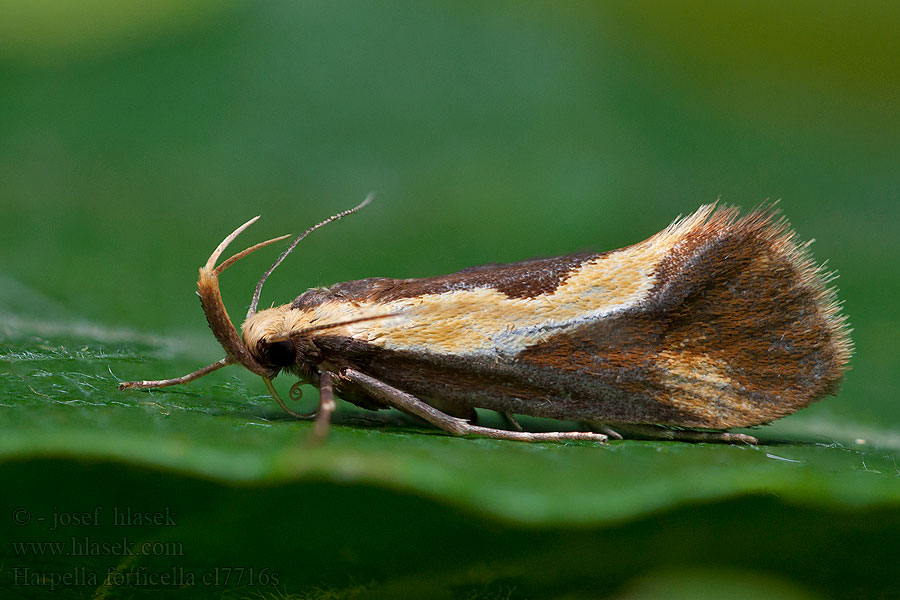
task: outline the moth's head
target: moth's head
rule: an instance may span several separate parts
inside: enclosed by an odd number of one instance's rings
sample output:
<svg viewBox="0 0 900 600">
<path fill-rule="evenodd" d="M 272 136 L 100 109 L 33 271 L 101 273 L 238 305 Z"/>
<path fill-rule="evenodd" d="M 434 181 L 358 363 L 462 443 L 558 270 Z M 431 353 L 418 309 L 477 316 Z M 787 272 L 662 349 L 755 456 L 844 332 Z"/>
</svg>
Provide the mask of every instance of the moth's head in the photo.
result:
<svg viewBox="0 0 900 600">
<path fill-rule="evenodd" d="M 273 397 L 285 412 L 299 418 L 314 418 L 314 412 L 306 415 L 293 412 L 285 404 L 273 386 L 271 379 L 283 369 L 294 366 L 302 380 L 309 380 L 311 364 L 309 358 L 315 355 L 315 346 L 300 331 L 295 335 L 284 334 L 286 330 L 268 332 L 279 319 L 273 319 L 273 310 L 256 312 L 262 286 L 271 273 L 306 235 L 327 224 L 359 210 L 372 200 L 372 193 L 361 204 L 354 208 L 335 215 L 308 229 L 295 239 L 264 274 L 258 283 L 249 309 L 243 337 L 238 334 L 224 305 L 219 286 L 219 275 L 231 265 L 255 251 L 287 236 L 282 236 L 259 243 L 244 250 L 219 263 L 219 258 L 236 237 L 260 217 L 255 217 L 235 230 L 220 243 L 199 271 L 197 290 L 205 315 L 214 335 L 226 352 L 225 358 L 185 376 L 169 380 L 122 382 L 119 389 L 153 388 L 186 383 L 230 364 L 238 363 L 262 378 Z M 292 387 L 292 397 L 298 396 Z M 299 347 L 305 343 L 305 352 Z"/>
<path fill-rule="evenodd" d="M 289 337 L 288 339 L 273 341 L 262 341 L 257 347 L 257 358 L 262 364 L 276 368 L 282 368 L 294 365 L 298 360 L 296 344 Z"/>
<path fill-rule="evenodd" d="M 354 208 L 339 213 L 315 225 L 296 238 L 263 275 L 257 285 L 245 320 L 243 340 L 237 333 L 225 308 L 219 288 L 218 276 L 228 267 L 256 250 L 289 236 L 281 236 L 252 246 L 234 255 L 217 265 L 222 254 L 236 237 L 260 217 L 253 218 L 226 237 L 214 251 L 200 271 L 198 282 L 198 295 L 213 333 L 228 354 L 226 359 L 229 363 L 238 362 L 252 372 L 261 376 L 271 386 L 270 381 L 282 368 L 296 364 L 300 356 L 295 336 L 290 335 L 290 330 L 283 327 L 284 315 L 279 315 L 278 310 L 288 310 L 288 306 L 260 311 L 256 311 L 262 287 L 267 278 L 301 240 L 314 230 L 359 210 L 369 203 L 374 195 L 370 194 L 363 202 Z M 290 360 L 293 353 L 294 360 Z"/>
<path fill-rule="evenodd" d="M 277 371 L 297 365 L 307 360 L 308 348 L 309 344 L 305 344 L 296 335 L 292 335 L 292 328 L 289 322 L 290 306 L 280 306 L 260 311 L 248 317 L 242 326 L 242 335 L 245 346 L 256 361 L 265 367 Z"/>
</svg>

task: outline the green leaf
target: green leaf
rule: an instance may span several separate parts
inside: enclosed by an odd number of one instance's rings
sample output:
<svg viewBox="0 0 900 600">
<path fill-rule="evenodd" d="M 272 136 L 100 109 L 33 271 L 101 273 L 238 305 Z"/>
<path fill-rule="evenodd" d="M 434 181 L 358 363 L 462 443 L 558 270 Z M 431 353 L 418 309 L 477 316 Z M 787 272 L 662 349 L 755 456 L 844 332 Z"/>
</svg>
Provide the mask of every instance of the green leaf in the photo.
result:
<svg viewBox="0 0 900 600">
<path fill-rule="evenodd" d="M 6 552 L 5 586 L 47 590 L 56 572 L 84 585 L 54 585 L 75 595 L 95 588 L 110 596 L 145 589 L 158 593 L 186 587 L 198 593 L 320 589 L 321 597 L 374 597 L 442 591 L 449 597 L 525 597 L 563 591 L 579 596 L 595 584 L 631 590 L 643 598 L 659 585 L 659 578 L 627 580 L 637 564 L 707 564 L 727 547 L 763 546 L 715 564 L 764 570 L 794 582 L 799 597 L 821 587 L 816 568 L 799 577 L 765 563 L 763 548 L 796 554 L 818 537 L 820 543 L 839 532 L 856 536 L 865 519 L 879 519 L 880 531 L 869 531 L 868 551 L 893 549 L 887 537 L 900 533 L 900 473 L 897 448 L 890 433 L 873 431 L 866 441 L 850 439 L 847 426 L 823 421 L 758 430 L 763 443 L 755 447 L 653 442 L 534 444 L 451 437 L 395 413 L 365 413 L 342 403 L 327 444 L 307 448 L 311 424 L 285 419 L 257 380 L 224 375 L 166 391 L 118 392 L 119 377 L 172 375 L 196 365 L 173 352 L 176 342 L 81 325 L 79 340 L 51 331 L 60 325 L 20 318 L 17 327 L 6 327 L 0 360 L 6 367 L 0 382 L 8 405 L 0 413 L 0 470 L 12 493 L 4 498 Z M 658 535 L 673 538 L 645 550 L 654 557 L 621 556 L 616 548 L 647 544 Z M 117 556 L 113 547 L 146 543 L 163 556 Z M 63 542 L 67 559 L 39 554 L 29 543 Z M 589 555 L 605 564 L 591 580 L 575 576 Z M 839 583 L 851 592 L 888 582 L 889 576 L 875 572 L 867 582 Z M 197 580 L 227 576 L 224 588 Z M 27 525 L 16 524 L 17 509 L 32 515 Z M 35 572 L 50 583 L 28 583 Z M 536 579 L 534 573 L 556 572 L 555 577 Z M 734 522 L 734 512 L 755 514 Z M 548 423 L 530 420 L 530 427 L 545 428 Z M 735 589 L 749 589 L 737 575 Z"/>
<path fill-rule="evenodd" d="M 898 95 L 895 50 L 898 7 L 803 1 L 792 3 L 611 3 L 165 2 L 137 12 L 120 3 L 0 2 L 0 257 L 0 595 L 27 598 L 542 598 L 900 597 L 900 410 L 899 298 Z M 178 376 L 222 357 L 192 294 L 198 267 L 223 236 L 255 213 L 264 217 L 240 239 L 249 243 L 304 228 L 361 200 L 372 189 L 379 199 L 363 213 L 310 236 L 267 283 L 262 303 L 285 303 L 309 287 L 371 276 L 413 277 L 441 274 L 472 265 L 627 246 L 714 198 L 747 207 L 775 198 L 820 262 L 830 258 L 859 349 L 839 394 L 753 433 L 763 442 L 754 447 L 652 442 L 529 444 L 451 437 L 395 412 L 369 413 L 341 403 L 327 444 L 307 447 L 311 424 L 285 419 L 258 379 L 233 366 L 184 387 L 138 392 L 117 392 L 118 380 Z M 240 315 L 272 248 L 231 267 L 221 285 L 232 315 Z M 528 428 L 547 429 L 554 424 L 526 419 Z"/>
</svg>

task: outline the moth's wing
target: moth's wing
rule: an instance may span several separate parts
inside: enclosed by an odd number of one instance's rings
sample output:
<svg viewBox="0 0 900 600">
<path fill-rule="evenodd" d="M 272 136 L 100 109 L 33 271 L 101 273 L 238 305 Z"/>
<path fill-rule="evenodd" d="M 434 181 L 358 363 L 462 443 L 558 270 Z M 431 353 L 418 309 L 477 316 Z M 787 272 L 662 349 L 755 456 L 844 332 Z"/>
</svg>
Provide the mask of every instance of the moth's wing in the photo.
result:
<svg viewBox="0 0 900 600">
<path fill-rule="evenodd" d="M 452 274 L 425 278 L 397 279 L 377 277 L 338 283 L 328 287 L 310 290 L 299 297 L 291 304 L 292 308 L 307 309 L 328 301 L 385 303 L 401 299 L 440 294 L 461 290 L 492 289 L 502 293 L 508 298 L 529 298 L 552 292 L 572 272 L 584 262 L 602 256 L 596 253 L 581 253 L 559 257 L 535 259 L 505 264 L 488 264 L 467 268 Z"/>
<path fill-rule="evenodd" d="M 661 402 L 660 395 L 664 392 L 657 360 L 659 338 L 658 323 L 653 316 L 639 310 L 628 310 L 614 316 L 584 322 L 528 347 L 512 360 L 517 378 L 540 384 L 543 388 L 552 390 L 557 400 L 564 399 L 580 412 L 600 421 L 630 423 L 686 423 L 692 419 L 679 408 Z"/>
<path fill-rule="evenodd" d="M 768 212 L 756 212 L 738 220 L 730 213 L 714 214 L 703 230 L 680 241 L 655 268 L 655 285 L 636 307 L 606 317 L 597 323 L 575 328 L 528 348 L 517 359 L 540 368 L 563 371 L 605 382 L 632 393 L 640 404 L 649 396 L 672 425 L 723 428 L 766 423 L 796 411 L 838 387 L 852 347 L 833 290 L 828 289 L 823 269 L 815 264 L 784 221 L 774 220 Z"/>
<path fill-rule="evenodd" d="M 598 267 L 598 288 L 618 290 L 618 283 L 633 283 L 632 269 L 621 269 L 631 252 L 638 273 L 652 273 L 652 287 L 628 299 L 627 308 L 592 317 L 589 310 L 563 327 L 552 325 L 536 340 L 529 338 L 526 345 L 472 345 L 466 337 L 503 320 L 505 300 L 534 305 L 536 315 L 575 279 L 568 278 L 580 265 L 601 255 L 578 255 L 503 265 L 487 265 L 440 277 L 411 280 L 372 279 L 340 284 L 327 290 L 347 301 L 383 303 L 429 296 L 438 303 L 445 292 L 486 288 L 500 293 L 483 295 L 499 306 L 500 319 L 493 315 L 467 328 L 463 320 L 448 328 L 437 309 L 416 325 L 433 340 L 431 324 L 462 342 L 455 353 L 429 343 L 388 346 L 351 340 L 331 344 L 332 357 L 420 397 L 442 398 L 500 410 L 559 417 L 586 415 L 617 421 L 723 428 L 764 423 L 795 411 L 837 387 L 851 351 L 846 325 L 824 275 L 785 224 L 763 210 L 739 219 L 735 210 L 707 210 L 678 222 L 646 242 L 615 252 L 617 271 L 603 274 Z M 656 258 L 648 264 L 648 247 Z"/>
</svg>

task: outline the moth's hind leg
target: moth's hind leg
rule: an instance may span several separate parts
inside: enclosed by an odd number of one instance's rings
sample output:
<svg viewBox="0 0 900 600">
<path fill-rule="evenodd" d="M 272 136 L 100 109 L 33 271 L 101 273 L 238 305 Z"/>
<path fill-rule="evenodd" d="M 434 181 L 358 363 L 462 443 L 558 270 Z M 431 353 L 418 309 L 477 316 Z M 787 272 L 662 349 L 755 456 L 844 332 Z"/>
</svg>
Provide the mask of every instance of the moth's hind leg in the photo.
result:
<svg viewBox="0 0 900 600">
<path fill-rule="evenodd" d="M 516 431 L 524 431 L 524 429 L 517 420 L 514 415 L 514 414 L 508 411 L 498 411 L 498 413 L 503 419 L 507 425 L 509 427 Z"/>
<path fill-rule="evenodd" d="M 733 443 L 758 444 L 757 438 L 745 434 L 716 431 L 704 431 L 672 429 L 655 425 L 631 424 L 616 424 L 615 429 L 621 434 L 618 439 L 634 439 L 680 441 L 691 442 Z M 602 431 L 607 427 L 593 423 L 591 427 L 597 427 Z"/>
<path fill-rule="evenodd" d="M 545 432 L 535 433 L 520 431 L 510 431 L 473 425 L 466 420 L 449 415 L 407 393 L 397 389 L 377 379 L 350 368 L 341 369 L 340 376 L 358 385 L 371 395 L 380 399 L 387 404 L 404 412 L 421 418 L 441 429 L 457 436 L 475 435 L 497 439 L 534 442 L 545 441 L 581 440 L 601 442 L 607 441 L 607 436 L 601 433 L 585 432 Z"/>
<path fill-rule="evenodd" d="M 582 426 L 589 428 L 590 430 L 600 432 L 604 434 L 609 438 L 615 440 L 623 440 L 624 438 L 621 434 L 604 423 L 596 422 L 583 422 Z"/>
</svg>

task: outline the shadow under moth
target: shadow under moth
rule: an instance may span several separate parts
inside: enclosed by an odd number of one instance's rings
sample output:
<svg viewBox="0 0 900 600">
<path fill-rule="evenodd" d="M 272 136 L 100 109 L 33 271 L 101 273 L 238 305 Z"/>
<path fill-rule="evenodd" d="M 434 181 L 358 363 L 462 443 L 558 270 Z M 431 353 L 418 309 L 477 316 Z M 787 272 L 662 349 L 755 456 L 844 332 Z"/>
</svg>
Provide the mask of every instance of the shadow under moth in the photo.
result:
<svg viewBox="0 0 900 600">
<path fill-rule="evenodd" d="M 262 377 L 274 400 L 293 417 L 315 420 L 314 436 L 325 437 L 335 405 L 335 395 L 366 409 L 397 408 L 452 434 L 525 441 L 605 440 L 622 437 L 756 443 L 755 437 L 723 430 L 764 424 L 800 410 L 821 396 L 836 393 L 853 349 L 847 324 L 824 266 L 816 264 L 787 222 L 769 206 L 740 217 L 738 209 L 705 205 L 644 241 L 622 249 L 473 267 L 449 275 L 415 279 L 368 278 L 306 291 L 289 304 L 257 311 L 262 284 L 296 245 L 313 230 L 363 208 L 371 198 L 320 223 L 298 236 L 259 280 L 239 336 L 223 304 L 217 278 L 236 261 L 284 236 L 259 243 L 219 263 L 224 250 L 259 216 L 245 223 L 222 241 L 199 272 L 198 294 L 210 328 L 227 353 L 223 359 L 187 375 L 169 380 L 124 382 L 119 389 L 154 388 L 185 383 L 236 362 Z M 299 378 L 290 395 L 299 399 L 301 383 L 320 388 L 318 409 L 305 415 L 289 410 L 271 383 L 283 371 Z M 589 431 L 527 432 L 518 425 L 515 414 L 582 422 Z M 476 407 L 504 414 L 507 430 L 476 425 Z"/>
</svg>

